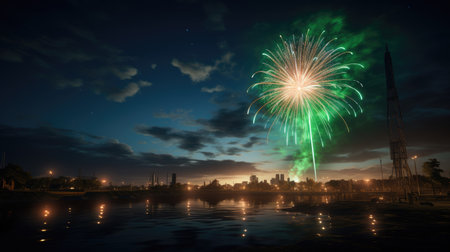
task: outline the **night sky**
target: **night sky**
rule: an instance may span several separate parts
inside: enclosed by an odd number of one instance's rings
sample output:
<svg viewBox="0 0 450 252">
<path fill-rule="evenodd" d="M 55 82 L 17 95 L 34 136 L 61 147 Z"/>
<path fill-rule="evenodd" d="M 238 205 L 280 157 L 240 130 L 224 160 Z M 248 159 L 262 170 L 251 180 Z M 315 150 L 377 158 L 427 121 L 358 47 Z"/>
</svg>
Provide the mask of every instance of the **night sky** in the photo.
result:
<svg viewBox="0 0 450 252">
<path fill-rule="evenodd" d="M 44 176 L 50 168 L 58 176 L 93 175 L 116 182 L 143 184 L 154 170 L 164 177 L 169 173 L 176 172 L 181 182 L 201 183 L 216 178 L 223 182 L 241 182 L 254 173 L 262 179 L 270 179 L 276 173 L 288 174 L 299 151 L 296 146 L 286 146 L 279 130 L 272 131 L 267 143 L 263 120 L 253 124 L 246 111 L 253 97 L 245 91 L 254 81 L 250 76 L 261 68 L 262 50 L 274 48 L 280 36 L 300 35 L 309 29 L 326 29 L 326 35 L 339 37 L 336 45 L 345 45 L 366 68 L 354 74 L 364 85 L 363 115 L 348 120 L 351 129 L 349 134 L 337 121 L 334 139 L 318 150 L 319 180 L 338 178 L 350 179 L 379 178 L 379 159 L 383 160 L 385 175 L 391 175 L 386 120 L 386 88 L 384 72 L 384 51 L 387 43 L 392 56 L 397 87 L 403 114 L 409 155 L 418 155 L 418 168 L 429 158 L 437 158 L 448 177 L 450 160 L 449 51 L 450 40 L 446 7 L 418 2 L 383 3 L 379 1 L 369 4 L 359 1 L 285 1 L 180 1 L 65 1 L 45 2 L 3 1 L 0 5 L 1 18 L 0 51 L 0 152 L 6 152 L 7 162 L 18 164 L 35 176 Z M 310 169 L 300 179 L 313 176 Z"/>
</svg>

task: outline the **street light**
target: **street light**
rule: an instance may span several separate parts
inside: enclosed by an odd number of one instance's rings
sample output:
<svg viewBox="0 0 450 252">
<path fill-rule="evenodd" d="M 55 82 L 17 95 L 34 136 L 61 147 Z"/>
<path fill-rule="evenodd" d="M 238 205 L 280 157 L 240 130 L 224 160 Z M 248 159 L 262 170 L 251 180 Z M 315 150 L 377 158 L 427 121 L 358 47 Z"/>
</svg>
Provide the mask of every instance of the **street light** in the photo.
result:
<svg viewBox="0 0 450 252">
<path fill-rule="evenodd" d="M 418 189 L 418 193 L 419 195 L 421 194 L 420 191 L 419 179 L 418 176 L 416 164 L 416 160 L 418 157 L 419 156 L 415 155 L 412 157 L 410 158 L 414 160 L 415 173 L 416 175 L 416 180 Z"/>
<path fill-rule="evenodd" d="M 49 170 L 49 175 L 52 176 L 53 175 L 53 171 L 51 170 Z"/>
</svg>

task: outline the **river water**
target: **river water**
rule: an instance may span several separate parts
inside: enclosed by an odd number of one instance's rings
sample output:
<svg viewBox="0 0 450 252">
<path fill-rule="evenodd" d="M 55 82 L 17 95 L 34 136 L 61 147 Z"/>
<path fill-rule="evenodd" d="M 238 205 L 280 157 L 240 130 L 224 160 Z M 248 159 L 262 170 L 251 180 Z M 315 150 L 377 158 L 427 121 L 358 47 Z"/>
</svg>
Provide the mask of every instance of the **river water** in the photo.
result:
<svg viewBox="0 0 450 252">
<path fill-rule="evenodd" d="M 34 250 L 57 251 L 222 251 L 256 248 L 270 248 L 277 251 L 280 247 L 305 245 L 311 247 L 317 244 L 329 243 L 330 239 L 343 242 L 355 239 L 370 247 L 384 241 L 382 232 L 383 222 L 374 211 L 358 211 L 347 217 L 320 211 L 306 212 L 283 210 L 301 202 L 328 204 L 332 199 L 327 196 L 301 198 L 281 195 L 266 197 L 252 197 L 238 196 L 222 199 L 211 196 L 206 199 L 197 197 L 170 198 L 150 196 L 139 200 L 119 200 L 59 201 L 39 202 L 9 209 L 2 214 L 2 243 L 11 245 L 20 249 L 30 248 Z"/>
</svg>

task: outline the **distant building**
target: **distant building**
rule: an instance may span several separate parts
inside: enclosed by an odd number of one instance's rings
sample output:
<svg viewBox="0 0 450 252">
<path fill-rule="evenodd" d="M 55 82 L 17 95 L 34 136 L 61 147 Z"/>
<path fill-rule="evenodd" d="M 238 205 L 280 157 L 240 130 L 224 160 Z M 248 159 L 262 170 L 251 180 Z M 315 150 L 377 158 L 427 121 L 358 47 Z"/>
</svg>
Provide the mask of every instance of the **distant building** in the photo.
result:
<svg viewBox="0 0 450 252">
<path fill-rule="evenodd" d="M 156 180 L 156 175 L 154 171 L 152 174 L 151 183 L 151 185 L 152 187 L 156 185 L 157 181 Z"/>
<path fill-rule="evenodd" d="M 258 177 L 255 175 L 251 175 L 250 178 L 250 183 L 258 183 Z"/>
<path fill-rule="evenodd" d="M 275 179 L 276 183 L 279 183 L 280 179 L 280 175 L 278 174 L 277 173 Z"/>
<path fill-rule="evenodd" d="M 248 181 L 242 181 L 242 185 L 245 185 L 243 186 L 248 185 Z"/>
<path fill-rule="evenodd" d="M 176 183 L 176 173 L 172 173 L 172 178 L 171 185 L 175 185 Z"/>
<path fill-rule="evenodd" d="M 283 182 L 284 182 L 284 174 L 280 174 L 280 181 Z"/>
<path fill-rule="evenodd" d="M 270 181 L 271 186 L 272 185 L 276 185 L 277 183 L 276 179 L 274 178 L 273 177 Z"/>
<path fill-rule="evenodd" d="M 264 183 L 267 184 L 267 180 L 265 178 Z"/>
</svg>

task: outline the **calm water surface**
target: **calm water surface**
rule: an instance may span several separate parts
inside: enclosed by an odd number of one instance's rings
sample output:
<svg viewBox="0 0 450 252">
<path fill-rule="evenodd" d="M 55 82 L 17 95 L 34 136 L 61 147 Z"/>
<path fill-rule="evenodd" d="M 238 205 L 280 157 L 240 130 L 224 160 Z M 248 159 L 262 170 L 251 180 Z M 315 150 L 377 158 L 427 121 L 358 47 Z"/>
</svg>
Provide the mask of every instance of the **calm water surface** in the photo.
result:
<svg viewBox="0 0 450 252">
<path fill-rule="evenodd" d="M 378 226 L 382 225 L 377 218 L 376 213 L 367 212 L 359 214 L 363 217 L 357 221 L 357 225 L 349 227 L 334 221 L 334 217 L 325 212 L 308 213 L 282 211 L 305 199 L 298 197 L 288 198 L 282 195 L 277 195 L 270 198 L 258 199 L 241 198 L 206 200 L 193 197 L 175 200 L 162 200 L 149 197 L 143 200 L 114 202 L 100 200 L 86 201 L 37 203 L 8 211 L 3 219 L 2 236 L 3 244 L 11 243 L 19 247 L 32 245 L 34 249 L 62 251 L 100 250 L 151 251 L 169 251 L 228 250 L 238 247 L 273 246 L 294 244 L 300 241 L 323 239 L 323 237 L 341 235 L 357 235 L 365 239 L 377 239 Z M 307 199 L 326 203 L 331 199 L 323 196 L 314 199 L 310 197 Z"/>
</svg>

